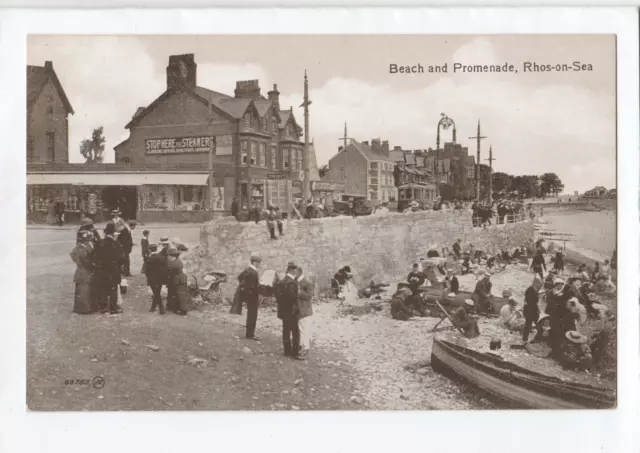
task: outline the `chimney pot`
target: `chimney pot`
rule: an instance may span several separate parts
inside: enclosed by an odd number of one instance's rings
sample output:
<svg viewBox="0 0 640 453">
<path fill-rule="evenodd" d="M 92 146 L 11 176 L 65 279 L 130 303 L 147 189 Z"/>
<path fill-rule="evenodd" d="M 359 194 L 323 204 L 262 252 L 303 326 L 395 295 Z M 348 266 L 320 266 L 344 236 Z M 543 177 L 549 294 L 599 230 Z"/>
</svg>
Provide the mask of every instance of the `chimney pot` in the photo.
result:
<svg viewBox="0 0 640 453">
<path fill-rule="evenodd" d="M 44 67 L 47 69 L 52 69 L 53 67 L 52 61 L 45 61 L 45 63 Z"/>
</svg>

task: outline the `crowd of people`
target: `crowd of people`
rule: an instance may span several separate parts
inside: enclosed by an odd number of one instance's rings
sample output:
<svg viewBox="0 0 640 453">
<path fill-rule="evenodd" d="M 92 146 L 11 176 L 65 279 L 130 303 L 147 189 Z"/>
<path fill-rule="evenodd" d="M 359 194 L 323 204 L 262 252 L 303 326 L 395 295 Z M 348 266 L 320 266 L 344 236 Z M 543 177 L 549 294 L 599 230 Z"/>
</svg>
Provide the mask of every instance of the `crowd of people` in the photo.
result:
<svg viewBox="0 0 640 453">
<path fill-rule="evenodd" d="M 76 245 L 69 255 L 76 265 L 74 277 L 75 290 L 73 312 L 79 314 L 104 313 L 117 314 L 122 313 L 121 302 L 126 293 L 128 285 L 127 277 L 131 276 L 130 256 L 133 246 L 132 230 L 137 226 L 135 221 L 125 222 L 120 216 L 120 211 L 116 209 L 111 212 L 112 219 L 106 224 L 101 234 L 89 217 L 83 220 L 76 237 Z M 150 232 L 145 229 L 141 243 L 143 263 L 142 273 L 146 275 L 147 282 L 152 299 L 150 312 L 154 312 L 157 308 L 160 314 L 165 314 L 165 309 L 162 297 L 163 287 L 167 290 L 167 310 L 185 316 L 191 304 L 191 296 L 188 286 L 187 277 L 184 273 L 180 253 L 186 251 L 186 247 L 177 240 L 171 241 L 166 237 L 160 238 L 159 244 L 151 244 L 149 238 Z"/>
<path fill-rule="evenodd" d="M 450 313 L 454 326 L 471 339 L 480 335 L 478 316 L 495 315 L 495 297 L 492 293 L 491 277 L 495 268 L 502 269 L 512 263 L 526 264 L 534 276 L 533 281 L 524 294 L 524 304 L 519 304 L 511 290 L 502 291 L 502 298 L 505 302 L 499 310 L 499 321 L 507 330 L 521 334 L 523 344 L 536 344 L 537 355 L 553 357 L 567 368 L 587 369 L 600 360 L 610 336 L 613 318 L 610 310 L 596 299 L 594 291 L 610 291 L 616 288 L 612 280 L 616 256 L 615 250 L 611 261 L 605 260 L 602 264 L 596 262 L 592 272 L 588 273 L 586 264 L 579 265 L 576 273 L 565 280 L 561 277 L 565 270 L 564 253 L 560 250 L 550 253 L 544 246 L 544 240 L 525 244 L 511 251 L 503 250 L 491 256 L 475 250 L 471 244 L 464 252 L 460 239 L 454 243 L 448 260 L 462 270 L 462 274 L 473 273 L 477 280 L 475 287 L 469 298 L 460 301 Z M 439 270 L 445 276 L 435 280 L 428 278 L 421 262 L 415 263 L 405 282 L 400 282 L 391 300 L 391 316 L 395 319 L 405 321 L 415 316 L 430 316 L 430 309 L 423 295 L 427 286 L 442 289 L 443 298 L 455 300 L 460 289 L 455 269 Z M 588 337 L 580 331 L 589 317 L 596 321 L 595 333 Z M 437 264 L 430 263 L 430 268 L 441 269 Z M 554 265 L 547 271 L 547 263 Z M 532 329 L 535 333 L 531 339 Z"/>
</svg>

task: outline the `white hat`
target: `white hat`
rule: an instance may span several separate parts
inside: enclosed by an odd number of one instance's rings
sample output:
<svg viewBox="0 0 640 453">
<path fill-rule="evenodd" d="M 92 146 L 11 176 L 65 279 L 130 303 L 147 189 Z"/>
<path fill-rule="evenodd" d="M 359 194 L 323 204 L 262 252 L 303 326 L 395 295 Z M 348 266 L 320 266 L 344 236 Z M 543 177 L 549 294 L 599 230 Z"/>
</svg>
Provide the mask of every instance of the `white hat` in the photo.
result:
<svg viewBox="0 0 640 453">
<path fill-rule="evenodd" d="M 560 284 L 564 285 L 565 283 L 565 281 L 559 278 L 555 278 L 553 281 L 553 284 L 554 286 Z"/>
<path fill-rule="evenodd" d="M 475 302 L 471 299 L 465 299 L 464 303 L 467 305 L 472 306 L 476 305 L 475 304 Z"/>
<path fill-rule="evenodd" d="M 565 337 L 570 341 L 574 343 L 581 344 L 587 343 L 588 339 L 586 336 L 577 331 L 570 331 L 566 332 Z"/>
</svg>

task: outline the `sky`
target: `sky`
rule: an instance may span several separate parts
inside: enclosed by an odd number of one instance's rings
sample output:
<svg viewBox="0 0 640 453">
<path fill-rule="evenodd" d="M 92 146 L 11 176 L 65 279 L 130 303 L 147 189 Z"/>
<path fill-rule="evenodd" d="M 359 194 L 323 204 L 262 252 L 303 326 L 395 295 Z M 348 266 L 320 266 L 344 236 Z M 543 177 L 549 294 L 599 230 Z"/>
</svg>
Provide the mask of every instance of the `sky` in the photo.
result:
<svg viewBox="0 0 640 453">
<path fill-rule="evenodd" d="M 198 66 L 197 85 L 232 95 L 237 80 L 258 79 L 264 95 L 277 83 L 282 109 L 293 106 L 297 121 L 302 125 L 303 76 L 306 69 L 310 88 L 310 137 L 314 140 L 319 166 L 336 153 L 347 122 L 349 137 L 361 141 L 377 138 L 407 149 L 435 148 L 437 124 L 443 112 L 456 122 L 457 141 L 476 155 L 476 122 L 481 121 L 483 139 L 481 160 L 487 164 L 489 146 L 493 146 L 494 170 L 516 175 L 555 172 L 564 181 L 565 192 L 584 191 L 600 185 L 610 188 L 616 185 L 616 58 L 614 35 L 329 35 L 125 36 L 35 35 L 28 38 L 27 64 L 42 65 L 50 59 L 76 113 L 70 119 L 70 162 L 83 162 L 78 146 L 97 127 L 104 126 L 106 145 L 105 162 L 114 161 L 113 147 L 129 136 L 125 126 L 139 106 L 147 106 L 166 89 L 166 68 L 170 54 L 194 53 Z M 524 72 L 523 63 L 570 64 L 575 61 L 592 65 L 592 71 L 570 72 Z M 467 65 L 513 64 L 519 73 L 453 73 L 452 66 L 455 62 Z M 448 64 L 449 73 L 389 74 L 389 64 L 431 66 Z M 442 142 L 451 140 L 451 131 L 442 132 Z"/>
</svg>

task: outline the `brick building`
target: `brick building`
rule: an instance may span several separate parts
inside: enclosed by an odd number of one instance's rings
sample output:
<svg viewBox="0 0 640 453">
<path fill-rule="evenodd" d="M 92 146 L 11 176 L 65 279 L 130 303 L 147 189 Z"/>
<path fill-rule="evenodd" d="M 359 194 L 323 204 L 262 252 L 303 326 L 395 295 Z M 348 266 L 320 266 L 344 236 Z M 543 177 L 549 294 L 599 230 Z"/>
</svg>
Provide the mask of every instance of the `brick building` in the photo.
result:
<svg viewBox="0 0 640 453">
<path fill-rule="evenodd" d="M 363 142 L 352 141 L 346 148 L 342 148 L 329 161 L 328 179 L 339 182 L 344 180 L 344 196 L 365 199 L 374 203 L 381 202 L 396 201 L 398 196 L 394 178 L 394 163 L 390 155 L 388 142 L 382 142 L 378 139 L 373 139 L 370 146 L 369 141 Z"/>
<path fill-rule="evenodd" d="M 115 146 L 115 164 L 61 164 L 54 166 L 31 165 L 28 169 L 29 184 L 65 185 L 65 190 L 76 191 L 79 184 L 91 189 L 91 203 L 87 194 L 76 196 L 81 211 L 91 204 L 90 214 L 100 216 L 111 208 L 119 207 L 125 218 L 136 218 L 143 221 L 204 221 L 213 216 L 229 215 L 234 197 L 240 206 L 279 206 L 283 212 L 289 212 L 294 196 L 301 191 L 303 172 L 303 152 L 302 129 L 298 124 L 291 109 L 281 109 L 277 85 L 264 96 L 257 80 L 238 81 L 232 96 L 197 85 L 197 66 L 193 54 L 170 56 L 166 72 L 166 89 L 150 105 L 137 108 L 125 127 L 129 130 L 129 138 Z M 211 154 L 213 163 L 213 191 L 209 194 L 209 160 Z M 310 161 L 315 162 L 314 149 L 310 148 Z M 310 179 L 319 180 L 316 167 Z"/>
<path fill-rule="evenodd" d="M 290 109 L 281 110 L 277 85 L 263 97 L 258 80 L 237 81 L 233 96 L 208 89 L 197 84 L 197 65 L 192 54 L 171 56 L 166 71 L 167 82 L 166 91 L 147 107 L 139 107 L 126 127 L 130 132 L 129 138 L 115 147 L 117 163 L 176 169 L 185 164 L 199 165 L 204 172 L 204 177 L 190 185 L 164 184 L 143 184 L 138 191 L 138 212 L 148 219 L 165 220 L 172 217 L 171 213 L 207 209 L 209 199 L 213 209 L 218 212 L 229 212 L 234 197 L 241 206 L 258 205 L 263 208 L 272 203 L 287 212 L 303 177 L 302 148 L 302 130 Z M 213 194 L 207 194 L 209 150 L 213 146 Z"/>
<path fill-rule="evenodd" d="M 436 184 L 436 175 L 440 183 L 441 193 L 446 198 L 456 198 L 467 199 L 472 197 L 474 192 L 473 183 L 475 179 L 475 157 L 468 154 L 468 148 L 456 143 L 444 143 L 444 147 L 437 152 L 431 148 L 427 150 L 403 150 L 400 146 L 396 146 L 389 152 L 396 165 L 402 165 L 406 168 L 427 168 L 430 173 L 429 182 Z M 402 177 L 397 180 L 397 184 L 403 184 L 404 178 Z M 411 178 L 410 172 L 406 177 Z M 436 158 L 438 158 L 438 163 L 436 166 Z"/>
<path fill-rule="evenodd" d="M 46 61 L 44 66 L 27 66 L 27 162 L 49 163 L 54 162 L 68 162 L 68 117 L 74 113 L 73 109 L 61 84 L 54 69 L 51 61 Z"/>
<path fill-rule="evenodd" d="M 27 131 L 26 158 L 28 167 L 37 166 L 45 168 L 55 165 L 63 165 L 68 163 L 69 155 L 68 145 L 69 135 L 68 117 L 75 113 L 50 60 L 46 61 L 44 66 L 27 66 L 27 93 L 26 98 L 27 122 Z M 49 215 L 49 209 L 55 201 L 61 200 L 70 207 L 70 211 L 75 211 L 77 203 L 75 195 L 63 184 L 37 184 L 38 180 L 31 180 L 27 187 L 27 215 L 30 220 L 42 220 Z"/>
</svg>

